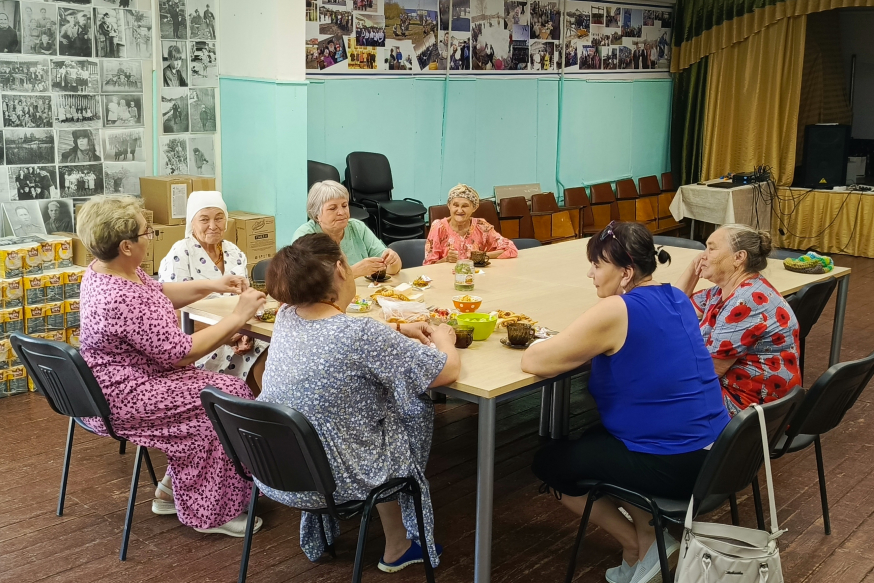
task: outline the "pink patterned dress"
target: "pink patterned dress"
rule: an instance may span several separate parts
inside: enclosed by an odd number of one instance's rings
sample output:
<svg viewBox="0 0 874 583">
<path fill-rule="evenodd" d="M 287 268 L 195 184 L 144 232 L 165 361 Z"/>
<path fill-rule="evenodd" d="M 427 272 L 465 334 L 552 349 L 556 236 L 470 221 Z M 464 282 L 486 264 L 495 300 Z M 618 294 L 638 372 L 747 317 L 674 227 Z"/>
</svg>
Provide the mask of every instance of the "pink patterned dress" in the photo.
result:
<svg viewBox="0 0 874 583">
<path fill-rule="evenodd" d="M 502 237 L 487 220 L 476 218 L 471 218 L 472 223 L 467 235 L 462 237 L 449 226 L 449 219 L 445 218 L 433 221 L 426 243 L 424 265 L 437 263 L 446 257 L 451 249 L 456 249 L 459 259 L 468 259 L 472 251 L 490 252 L 500 250 L 504 252 L 498 257 L 501 259 L 518 257 L 518 251 L 512 240 Z"/>
<path fill-rule="evenodd" d="M 162 293 L 163 286 L 138 269 L 142 286 L 125 279 L 96 272 L 89 267 L 81 283 L 81 353 L 101 387 L 109 405 L 111 421 L 116 434 L 136 444 L 160 450 L 167 455 L 179 521 L 188 526 L 205 529 L 222 525 L 243 512 L 251 494 L 251 483 L 238 476 L 224 451 L 200 401 L 199 392 L 209 384 L 235 396 L 252 399 L 251 391 L 243 380 L 236 377 L 195 369 L 193 365 L 175 369 L 174 364 L 186 356 L 192 346 L 192 338 L 180 330 L 171 300 Z M 84 421 L 99 433 L 106 435 L 101 419 L 91 418 Z"/>
</svg>

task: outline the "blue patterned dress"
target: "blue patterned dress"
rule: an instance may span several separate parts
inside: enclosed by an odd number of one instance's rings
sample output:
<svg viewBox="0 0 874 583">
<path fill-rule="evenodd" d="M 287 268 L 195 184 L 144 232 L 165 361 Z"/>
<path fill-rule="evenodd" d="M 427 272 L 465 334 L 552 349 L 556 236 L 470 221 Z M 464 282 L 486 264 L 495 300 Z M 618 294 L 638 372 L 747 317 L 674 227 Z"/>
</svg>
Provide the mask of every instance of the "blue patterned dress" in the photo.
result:
<svg viewBox="0 0 874 583">
<path fill-rule="evenodd" d="M 439 563 L 434 547 L 433 512 L 425 469 L 429 454 L 433 427 L 433 406 L 426 392 L 445 364 L 447 355 L 423 345 L 370 318 L 352 318 L 344 314 L 321 320 L 306 320 L 298 316 L 292 306 L 283 306 L 277 315 L 259 400 L 286 405 L 301 412 L 312 424 L 323 443 L 337 486 L 334 496 L 338 503 L 366 498 L 370 490 L 395 477 L 415 477 L 421 486 L 428 548 L 434 567 Z M 325 550 L 319 533 L 318 516 L 303 511 L 300 525 L 301 547 L 309 560 L 316 561 Z M 324 507 L 324 498 L 316 492 L 296 493 L 275 490 L 255 481 L 266 496 L 285 504 L 302 509 Z M 408 539 L 419 542 L 413 499 L 402 493 L 399 498 Z M 329 545 L 339 534 L 339 523 L 326 515 L 323 519 Z"/>
</svg>

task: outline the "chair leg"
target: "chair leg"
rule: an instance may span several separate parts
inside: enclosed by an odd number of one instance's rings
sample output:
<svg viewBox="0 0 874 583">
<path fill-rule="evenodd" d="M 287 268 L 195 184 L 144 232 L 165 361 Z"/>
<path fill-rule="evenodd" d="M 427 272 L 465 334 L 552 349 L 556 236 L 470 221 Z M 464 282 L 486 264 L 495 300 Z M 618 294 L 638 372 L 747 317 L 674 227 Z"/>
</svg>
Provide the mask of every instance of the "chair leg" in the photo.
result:
<svg viewBox="0 0 874 583">
<path fill-rule="evenodd" d="M 666 583 L 672 581 L 670 577 L 670 567 L 666 551 L 663 526 L 660 520 L 656 509 L 653 509 L 653 518 L 652 523 L 655 530 L 656 541 L 662 575 L 662 581 Z"/>
<path fill-rule="evenodd" d="M 144 447 L 143 450 L 144 458 L 148 472 L 153 483 L 157 488 L 158 482 L 154 468 L 147 448 Z"/>
<path fill-rule="evenodd" d="M 585 534 L 590 517 L 593 504 L 598 495 L 596 487 L 589 492 L 587 501 L 574 544 L 572 550 L 566 576 L 566 583 L 572 583 L 575 572 L 576 562 Z"/>
<path fill-rule="evenodd" d="M 434 575 L 432 563 L 427 544 L 427 538 L 425 528 L 421 492 L 419 485 L 415 480 L 411 480 L 410 487 L 412 493 L 415 509 L 420 541 L 420 545 L 423 553 L 423 561 L 427 583 L 434 583 Z"/>
<path fill-rule="evenodd" d="M 328 543 L 324 525 L 324 516 L 318 514 L 320 535 L 323 544 L 325 548 L 332 558 L 336 559 L 336 552 L 333 544 Z"/>
<path fill-rule="evenodd" d="M 362 516 L 353 570 L 353 574 L 352 583 L 360 583 L 362 578 L 363 566 L 363 557 L 365 549 L 367 534 L 372 515 L 373 510 L 376 504 L 376 498 L 367 500 Z"/>
<path fill-rule="evenodd" d="M 736 496 L 735 494 L 731 494 L 729 498 L 730 507 L 732 523 L 735 526 L 739 526 L 739 514 Z"/>
<path fill-rule="evenodd" d="M 763 510 L 763 505 L 758 477 L 754 476 L 752 483 L 752 489 L 754 500 L 757 522 L 757 526 L 759 530 L 767 531 Z"/>
<path fill-rule="evenodd" d="M 123 439 L 122 438 L 119 442 L 119 454 L 122 455 L 126 453 L 126 445 L 127 441 Z"/>
<path fill-rule="evenodd" d="M 248 512 L 248 517 L 244 539 L 244 543 L 238 579 L 238 583 L 245 583 L 247 574 L 251 545 L 251 541 L 253 534 L 256 512 L 257 502 L 259 494 L 259 488 L 253 482 L 252 491 Z"/>
<path fill-rule="evenodd" d="M 68 477 L 71 452 L 75 427 L 75 420 L 70 416 L 69 422 L 67 441 L 66 443 L 61 485 L 57 509 L 57 515 L 62 517 L 64 508 L 66 490 Z"/>
<path fill-rule="evenodd" d="M 144 447 L 137 446 L 136 458 L 132 478 L 128 504 L 127 508 L 123 533 L 123 537 L 119 556 L 121 561 L 125 561 L 126 557 L 136 497 L 140 472 L 142 464 Z"/>
<path fill-rule="evenodd" d="M 821 442 L 819 434 L 814 440 L 820 490 L 825 534 L 830 535 L 831 529 L 825 477 L 824 470 L 824 466 Z"/>
</svg>

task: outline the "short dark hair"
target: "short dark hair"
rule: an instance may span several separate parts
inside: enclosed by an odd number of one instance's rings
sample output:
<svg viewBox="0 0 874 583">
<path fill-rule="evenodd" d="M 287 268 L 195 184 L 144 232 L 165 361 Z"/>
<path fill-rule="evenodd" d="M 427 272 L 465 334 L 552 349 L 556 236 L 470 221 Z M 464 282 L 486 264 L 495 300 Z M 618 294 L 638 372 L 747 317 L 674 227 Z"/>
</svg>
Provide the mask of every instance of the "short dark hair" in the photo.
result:
<svg viewBox="0 0 874 583">
<path fill-rule="evenodd" d="M 168 61 L 178 60 L 182 60 L 182 51 L 176 44 L 168 46 L 167 55 Z"/>
<path fill-rule="evenodd" d="M 646 277 L 655 272 L 657 265 L 656 261 L 661 264 L 670 263 L 670 255 L 662 248 L 656 250 L 652 234 L 645 226 L 639 223 L 613 221 L 604 229 L 590 238 L 587 245 L 587 258 L 591 263 L 605 261 L 621 268 L 632 267 L 638 277 Z"/>
<path fill-rule="evenodd" d="M 304 235 L 279 251 L 270 262 L 266 276 L 266 287 L 269 294 L 280 302 L 293 305 L 310 304 L 325 300 L 336 300 L 334 286 L 334 271 L 338 260 L 347 263 L 339 246 L 325 233 Z"/>
</svg>

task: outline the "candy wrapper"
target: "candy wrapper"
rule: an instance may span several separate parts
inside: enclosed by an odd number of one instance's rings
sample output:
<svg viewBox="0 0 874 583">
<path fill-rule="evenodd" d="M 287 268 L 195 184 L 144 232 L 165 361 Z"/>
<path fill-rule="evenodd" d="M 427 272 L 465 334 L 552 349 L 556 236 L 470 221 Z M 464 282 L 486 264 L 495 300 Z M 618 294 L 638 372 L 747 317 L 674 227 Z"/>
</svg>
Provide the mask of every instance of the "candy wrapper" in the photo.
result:
<svg viewBox="0 0 874 583">
<path fill-rule="evenodd" d="M 382 296 L 377 296 L 376 300 L 383 309 L 383 316 L 387 323 L 400 323 L 427 322 L 430 318 L 430 312 L 424 304 L 420 302 L 407 302 L 395 300 Z"/>
</svg>

